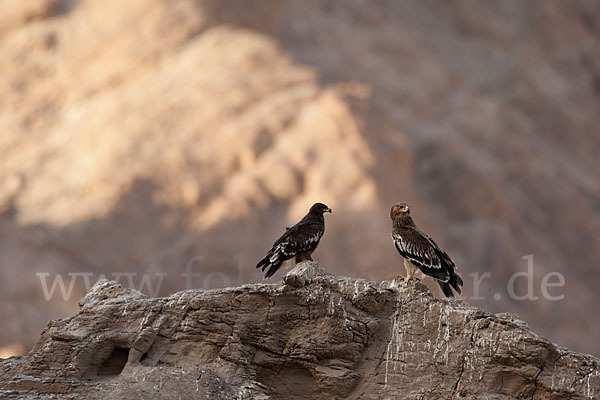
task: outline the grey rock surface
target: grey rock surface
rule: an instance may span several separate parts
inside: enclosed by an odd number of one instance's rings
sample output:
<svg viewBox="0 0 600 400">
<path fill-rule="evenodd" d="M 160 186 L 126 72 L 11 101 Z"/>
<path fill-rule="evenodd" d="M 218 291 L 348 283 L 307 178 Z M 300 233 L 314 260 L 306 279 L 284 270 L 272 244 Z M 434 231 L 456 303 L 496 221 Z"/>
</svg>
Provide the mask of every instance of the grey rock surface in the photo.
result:
<svg viewBox="0 0 600 400">
<path fill-rule="evenodd" d="M 148 298 L 141 293 L 107 280 L 99 281 L 81 301 L 79 314 L 69 318 L 50 321 L 29 355 L 0 360 L 0 397 L 10 399 L 310 399 L 593 399 L 600 395 L 600 360 L 559 347 L 530 331 L 526 324 L 513 315 L 494 315 L 457 300 L 438 300 L 420 283 L 403 286 L 394 281 L 380 285 L 361 279 L 337 277 L 327 273 L 315 263 L 307 261 L 288 273 L 283 282 L 271 284 L 252 284 L 234 288 L 183 291 L 164 298 Z"/>
</svg>

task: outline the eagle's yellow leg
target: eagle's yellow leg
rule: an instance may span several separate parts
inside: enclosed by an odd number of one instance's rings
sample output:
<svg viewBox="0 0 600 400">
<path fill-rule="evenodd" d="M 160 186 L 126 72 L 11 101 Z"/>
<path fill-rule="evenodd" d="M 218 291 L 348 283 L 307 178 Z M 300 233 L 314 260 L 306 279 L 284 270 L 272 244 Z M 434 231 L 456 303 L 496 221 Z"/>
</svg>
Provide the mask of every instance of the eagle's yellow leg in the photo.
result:
<svg viewBox="0 0 600 400">
<path fill-rule="evenodd" d="M 282 266 L 286 269 L 294 268 L 296 265 L 297 264 L 296 261 L 295 256 L 294 258 L 287 260 L 282 263 Z"/>
<path fill-rule="evenodd" d="M 407 275 L 404 279 L 404 282 L 408 282 L 412 280 L 417 280 L 419 279 L 415 277 L 416 270 L 417 272 L 417 267 L 412 264 L 409 260 L 405 259 L 404 260 L 404 264 L 407 271 Z"/>
</svg>

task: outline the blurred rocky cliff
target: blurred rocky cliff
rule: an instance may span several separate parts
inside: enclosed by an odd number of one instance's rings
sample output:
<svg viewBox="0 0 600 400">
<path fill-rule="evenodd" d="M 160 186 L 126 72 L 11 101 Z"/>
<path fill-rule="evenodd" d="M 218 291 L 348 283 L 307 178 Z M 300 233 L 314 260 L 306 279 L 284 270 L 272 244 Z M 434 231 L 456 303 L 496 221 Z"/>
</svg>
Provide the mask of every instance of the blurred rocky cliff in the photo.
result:
<svg viewBox="0 0 600 400">
<path fill-rule="evenodd" d="M 160 295 L 191 287 L 227 286 L 260 280 L 253 266 L 272 241 L 314 201 L 323 201 L 333 208 L 322 243 L 315 256 L 333 272 L 380 281 L 404 271 L 390 240 L 389 206 L 398 200 L 410 202 L 414 219 L 455 259 L 465 280 L 465 299 L 474 295 L 471 273 L 492 272 L 475 294 L 485 300 L 471 301 L 494 312 L 515 311 L 553 342 L 600 355 L 599 343 L 591 332 L 600 332 L 600 319 L 590 317 L 599 301 L 600 204 L 598 111 L 600 107 L 600 3 L 592 0 L 567 2 L 379 1 L 295 1 L 103 0 L 7 0 L 0 16 L 0 315 L 0 346 L 32 346 L 47 319 L 72 315 L 86 286 L 80 278 L 70 283 L 69 273 L 91 274 L 91 284 L 101 275 L 131 277 L 136 288 L 145 273 Z M 514 273 L 526 270 L 525 255 L 535 256 L 534 288 L 538 301 L 512 301 L 507 294 L 507 282 Z M 565 278 L 561 301 L 549 301 L 540 294 L 541 281 L 548 272 L 560 272 Z M 72 291 L 66 302 L 56 291 L 49 302 L 43 294 L 41 278 L 50 286 L 58 273 Z M 188 281 L 180 275 L 188 269 L 201 275 Z"/>
</svg>

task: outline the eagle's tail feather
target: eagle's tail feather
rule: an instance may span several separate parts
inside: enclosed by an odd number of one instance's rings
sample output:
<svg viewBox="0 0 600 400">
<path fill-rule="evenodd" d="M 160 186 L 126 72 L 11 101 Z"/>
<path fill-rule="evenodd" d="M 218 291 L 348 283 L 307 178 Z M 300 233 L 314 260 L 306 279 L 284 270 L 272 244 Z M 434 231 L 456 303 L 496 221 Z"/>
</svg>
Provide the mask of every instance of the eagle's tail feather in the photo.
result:
<svg viewBox="0 0 600 400">
<path fill-rule="evenodd" d="M 280 267 L 282 263 L 280 262 L 276 263 L 271 265 L 271 266 L 265 275 L 265 278 L 268 278 L 272 276 Z"/>
<path fill-rule="evenodd" d="M 261 268 L 262 266 L 262 271 L 264 271 L 266 267 L 270 264 L 269 259 L 271 255 L 270 252 L 264 257 L 264 258 L 257 263 L 256 268 Z"/>
<path fill-rule="evenodd" d="M 437 282 L 442 291 L 446 297 L 451 298 L 449 297 L 454 297 L 454 295 L 449 284 L 445 282 L 441 281 L 438 280 Z"/>
<path fill-rule="evenodd" d="M 456 273 L 452 272 L 447 282 L 439 280 L 437 281 L 442 291 L 446 297 L 454 297 L 454 293 L 452 292 L 452 288 L 459 294 L 461 294 L 461 287 L 463 284 L 463 280 Z"/>
<path fill-rule="evenodd" d="M 284 261 L 282 253 L 277 249 L 271 249 L 263 259 L 257 263 L 256 268 L 262 268 L 263 273 L 267 268 L 267 273 L 265 274 L 265 278 L 271 277 L 280 267 Z"/>
<path fill-rule="evenodd" d="M 450 279 L 448 283 L 451 285 L 458 294 L 461 294 L 461 286 L 463 285 L 463 281 L 460 277 L 460 276 L 453 272 Z"/>
</svg>

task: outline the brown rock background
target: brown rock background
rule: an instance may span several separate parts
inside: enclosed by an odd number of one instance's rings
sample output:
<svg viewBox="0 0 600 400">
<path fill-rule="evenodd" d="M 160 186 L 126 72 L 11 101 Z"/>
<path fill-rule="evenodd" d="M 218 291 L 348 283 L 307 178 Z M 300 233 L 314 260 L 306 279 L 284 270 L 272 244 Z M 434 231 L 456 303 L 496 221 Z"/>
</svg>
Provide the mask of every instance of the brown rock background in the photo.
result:
<svg viewBox="0 0 600 400">
<path fill-rule="evenodd" d="M 583 352 L 599 354 L 600 319 L 590 317 L 599 301 L 600 205 L 598 111 L 600 107 L 600 7 L 596 1 L 499 2 L 445 1 L 398 2 L 129 0 L 8 0 L 0 17 L 0 318 L 0 346 L 33 345 L 47 320 L 73 314 L 86 288 L 83 279 L 76 280 L 66 302 L 58 292 L 47 302 L 37 273 L 49 273 L 48 283 L 62 273 L 68 290 L 69 273 L 91 273 L 91 284 L 102 274 L 133 273 L 133 286 L 139 288 L 145 273 L 155 287 L 166 272 L 157 294 L 163 295 L 186 288 L 186 263 L 200 275 L 190 282 L 194 288 L 228 286 L 261 280 L 253 265 L 270 243 L 314 201 L 324 201 L 333 208 L 324 240 L 315 256 L 334 273 L 381 281 L 404 271 L 389 239 L 388 206 L 399 200 L 410 202 L 414 218 L 456 261 L 465 280 L 465 300 L 473 295 L 472 273 L 492 272 L 478 291 L 486 300 L 470 302 L 494 312 L 514 311 L 550 340 Z M 535 301 L 511 301 L 506 294 L 509 276 L 526 269 L 525 255 L 535 256 Z M 544 275 L 555 270 L 565 276 L 565 286 L 550 292 L 565 295 L 562 301 L 545 301 L 539 289 Z"/>
</svg>

